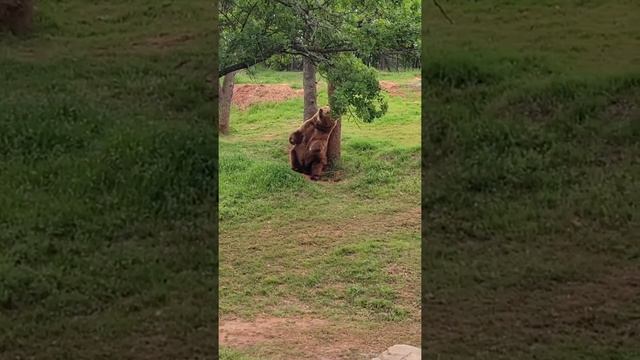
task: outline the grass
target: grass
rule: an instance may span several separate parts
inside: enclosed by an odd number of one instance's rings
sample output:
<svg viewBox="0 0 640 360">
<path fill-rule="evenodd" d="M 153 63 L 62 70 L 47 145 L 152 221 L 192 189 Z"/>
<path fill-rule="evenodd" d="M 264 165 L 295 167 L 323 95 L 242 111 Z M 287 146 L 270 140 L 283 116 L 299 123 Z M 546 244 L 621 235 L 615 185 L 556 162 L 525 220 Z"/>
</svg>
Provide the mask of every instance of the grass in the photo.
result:
<svg viewBox="0 0 640 360">
<path fill-rule="evenodd" d="M 215 334 L 213 239 L 215 232 L 215 150 L 217 145 L 212 124 L 211 86 L 205 82 L 215 51 L 211 46 L 212 10 L 208 1 L 196 1 L 183 6 L 147 1 L 100 3 L 68 0 L 38 3 L 35 33 L 24 38 L 0 35 L 0 67 L 4 76 L 0 93 L 0 239 L 0 358 L 89 359 L 100 357 L 173 359 L 178 358 L 209 358 L 214 351 L 210 340 Z"/>
<path fill-rule="evenodd" d="M 219 353 L 219 355 L 221 359 L 232 360 L 252 360 L 250 357 L 246 356 L 239 352 L 231 350 L 226 348 L 222 348 Z"/>
<path fill-rule="evenodd" d="M 424 99 L 425 188 L 422 207 L 426 215 L 423 255 L 426 266 L 423 279 L 426 291 L 424 319 L 426 353 L 437 359 L 522 359 L 637 359 L 640 342 L 632 335 L 639 324 L 640 304 L 632 293 L 640 278 L 638 258 L 640 186 L 636 180 L 640 175 L 638 140 L 640 136 L 640 74 L 637 70 L 640 55 L 633 44 L 637 37 L 631 15 L 640 11 L 636 3 L 625 1 L 510 2 L 496 1 L 477 2 L 452 1 L 446 6 L 457 25 L 448 25 L 433 8 L 426 12 L 423 80 L 427 90 Z"/>
<path fill-rule="evenodd" d="M 382 342 L 368 342 L 365 347 L 379 352 L 398 341 L 417 343 L 419 339 L 419 206 L 420 106 L 419 93 L 414 92 L 402 97 L 390 96 L 388 114 L 373 124 L 359 124 L 353 119 L 343 119 L 342 159 L 338 169 L 329 175 L 340 182 L 311 182 L 289 169 L 287 135 L 301 123 L 302 98 L 276 103 L 260 103 L 242 111 L 234 107 L 231 118 L 231 133 L 220 141 L 220 319 L 240 317 L 250 320 L 258 316 L 268 316 L 294 318 L 308 316 L 329 320 L 334 328 L 300 341 L 309 344 L 328 336 L 344 341 L 360 331 L 365 338 L 386 337 Z M 301 73 L 258 70 L 252 76 L 240 74 L 238 82 L 268 83 L 285 83 L 295 87 L 301 87 Z M 277 358 L 274 349 L 258 344 L 250 349 L 235 349 L 260 358 Z M 416 76 L 415 72 L 381 73 L 381 77 L 406 85 Z M 395 334 L 383 334 L 381 329 L 389 323 L 410 323 L 409 329 Z M 325 81 L 321 80 L 318 104 L 327 104 Z"/>
</svg>

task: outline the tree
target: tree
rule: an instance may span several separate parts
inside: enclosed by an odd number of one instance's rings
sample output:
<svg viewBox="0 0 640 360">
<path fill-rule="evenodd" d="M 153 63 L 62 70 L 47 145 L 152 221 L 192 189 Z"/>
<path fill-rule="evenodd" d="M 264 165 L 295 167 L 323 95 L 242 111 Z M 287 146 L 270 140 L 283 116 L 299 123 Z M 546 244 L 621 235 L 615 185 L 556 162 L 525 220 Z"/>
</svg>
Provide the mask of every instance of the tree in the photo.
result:
<svg viewBox="0 0 640 360">
<path fill-rule="evenodd" d="M 232 99 L 235 82 L 235 76 L 236 72 L 232 72 L 225 74 L 222 84 L 219 88 L 219 131 L 223 134 L 228 134 L 229 128 L 229 123 Z"/>
<path fill-rule="evenodd" d="M 315 113 L 316 105 L 315 71 L 318 67 L 329 82 L 330 104 L 337 123 L 331 140 L 332 160 L 337 161 L 340 156 L 341 115 L 349 114 L 367 123 L 383 115 L 386 110 L 386 104 L 380 92 L 375 71 L 367 67 L 359 58 L 373 53 L 398 52 L 417 52 L 419 47 L 420 0 L 226 0 L 221 7 L 222 23 L 220 76 L 260 63 L 275 55 L 284 54 L 301 55 L 304 60 L 303 80 L 305 95 L 304 119 Z"/>
<path fill-rule="evenodd" d="M 304 57 L 303 60 L 303 80 L 304 102 L 304 111 L 302 121 L 308 119 L 314 115 L 318 110 L 317 103 L 317 97 L 316 66 L 311 59 Z"/>
<path fill-rule="evenodd" d="M 372 122 L 386 113 L 387 105 L 386 101 L 380 90 L 375 70 L 365 65 L 362 61 L 351 54 L 341 54 L 322 64 L 320 70 L 328 82 L 328 89 L 329 99 L 332 115 L 336 121 L 336 125 L 330 138 L 327 150 L 327 156 L 333 165 L 339 160 L 341 153 L 341 116 L 348 113 L 365 122 Z"/>
</svg>

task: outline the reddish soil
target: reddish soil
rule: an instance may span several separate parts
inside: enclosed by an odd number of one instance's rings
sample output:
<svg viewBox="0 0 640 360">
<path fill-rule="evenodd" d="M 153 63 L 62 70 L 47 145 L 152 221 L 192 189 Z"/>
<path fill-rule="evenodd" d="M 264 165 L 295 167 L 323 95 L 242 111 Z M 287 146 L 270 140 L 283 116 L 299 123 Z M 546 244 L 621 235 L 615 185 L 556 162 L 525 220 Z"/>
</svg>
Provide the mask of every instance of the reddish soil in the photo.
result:
<svg viewBox="0 0 640 360">
<path fill-rule="evenodd" d="M 401 96 L 405 93 L 401 90 L 400 85 L 399 85 L 391 81 L 389 81 L 381 80 L 380 82 L 379 80 L 380 87 L 391 95 L 397 96 Z"/>
<path fill-rule="evenodd" d="M 418 343 L 420 338 L 420 328 L 418 323 L 405 324 L 391 323 L 377 326 L 366 330 L 362 327 L 347 323 L 333 324 L 326 320 L 310 318 L 290 318 L 263 317 L 250 321 L 234 319 L 221 320 L 219 330 L 219 345 L 251 352 L 252 347 L 256 346 L 261 350 L 258 358 L 274 360 L 304 359 L 315 360 L 368 360 L 375 356 L 397 342 L 399 338 L 406 342 Z"/>
<path fill-rule="evenodd" d="M 254 104 L 264 102 L 279 102 L 303 96 L 303 89 L 293 89 L 287 84 L 238 84 L 234 86 L 233 103 L 243 111 Z M 394 82 L 382 80 L 380 83 L 381 88 L 393 96 L 401 96 L 406 95 L 402 87 Z M 409 86 L 409 90 L 419 90 L 419 81 L 417 86 Z"/>
<path fill-rule="evenodd" d="M 245 109 L 253 104 L 263 102 L 278 102 L 287 100 L 293 98 L 303 96 L 303 89 L 294 89 L 286 84 L 239 84 L 234 86 L 233 103 L 241 109 Z"/>
<path fill-rule="evenodd" d="M 401 85 L 391 81 L 381 80 L 379 83 L 382 90 L 388 93 L 392 96 L 406 96 L 407 92 L 412 94 L 421 91 L 421 78 L 415 77 L 411 82 Z"/>
<path fill-rule="evenodd" d="M 414 90 L 419 91 L 421 91 L 422 86 L 421 77 L 415 77 L 411 83 L 409 83 L 409 87 Z"/>
<path fill-rule="evenodd" d="M 328 323 L 324 320 L 309 318 L 290 318 L 262 317 L 251 321 L 236 319 L 225 320 L 220 322 L 219 331 L 219 342 L 221 346 L 245 347 L 274 340 L 283 340 L 291 337 L 291 333 L 302 334 L 316 328 L 325 326 Z"/>
</svg>

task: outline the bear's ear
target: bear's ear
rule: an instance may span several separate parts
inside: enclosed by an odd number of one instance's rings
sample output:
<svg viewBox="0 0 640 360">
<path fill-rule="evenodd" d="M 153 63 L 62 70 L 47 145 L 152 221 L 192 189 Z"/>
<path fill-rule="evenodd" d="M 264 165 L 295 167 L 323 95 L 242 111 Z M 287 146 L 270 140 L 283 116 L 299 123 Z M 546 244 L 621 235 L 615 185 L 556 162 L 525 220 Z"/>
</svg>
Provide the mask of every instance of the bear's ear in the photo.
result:
<svg viewBox="0 0 640 360">
<path fill-rule="evenodd" d="M 296 131 L 292 133 L 289 138 L 289 142 L 293 145 L 296 145 L 302 143 L 304 140 L 304 136 L 300 131 Z"/>
</svg>

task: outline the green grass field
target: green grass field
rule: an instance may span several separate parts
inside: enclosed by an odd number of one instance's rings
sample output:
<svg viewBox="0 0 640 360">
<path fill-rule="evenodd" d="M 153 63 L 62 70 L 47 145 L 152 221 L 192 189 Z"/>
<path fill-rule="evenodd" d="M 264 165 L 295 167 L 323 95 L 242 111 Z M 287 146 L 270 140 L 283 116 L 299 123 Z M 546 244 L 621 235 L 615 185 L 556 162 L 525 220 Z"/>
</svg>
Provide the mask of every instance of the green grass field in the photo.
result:
<svg viewBox="0 0 640 360">
<path fill-rule="evenodd" d="M 0 248 L 0 359 L 210 359 L 214 352 L 215 323 L 214 272 L 215 199 L 216 183 L 213 90 L 206 80 L 213 63 L 213 10 L 209 1 L 178 3 L 147 1 L 88 2 L 79 0 L 39 1 L 35 32 L 25 39 L 0 34 Z"/>
<path fill-rule="evenodd" d="M 426 268 L 423 277 L 426 291 L 424 321 L 427 357 L 439 359 L 640 359 L 640 246 L 640 40 L 636 17 L 640 10 L 640 3 L 632 1 L 450 1 L 444 3 L 456 25 L 450 25 L 429 2 L 425 15 L 423 64 L 424 102 L 425 190 L 423 197 L 426 236 L 423 251 Z"/>
<path fill-rule="evenodd" d="M 220 141 L 220 311 L 222 336 L 229 332 L 229 343 L 223 342 L 226 347 L 259 359 L 293 359 L 296 353 L 312 359 L 314 353 L 337 357 L 341 351 L 354 359 L 364 359 L 396 343 L 420 344 L 419 300 L 420 288 L 420 92 L 415 85 L 419 70 L 399 73 L 381 73 L 380 78 L 395 81 L 404 91 L 403 96 L 389 96 L 389 112 L 373 124 L 361 124 L 350 118 L 343 119 L 342 163 L 329 177 L 338 182 L 312 182 L 291 170 L 288 161 L 288 135 L 301 124 L 303 104 L 301 96 L 287 101 L 255 104 L 245 111 L 233 107 L 231 118 L 231 133 Z M 261 320 L 281 318 L 299 320 L 287 333 L 279 333 L 276 326 L 258 332 L 256 340 L 241 345 L 224 323 L 238 318 L 246 320 L 246 326 L 255 330 Z M 301 88 L 302 73 L 259 70 L 252 74 L 240 73 L 238 83 L 289 84 L 294 88 Z M 327 105 L 326 82 L 319 83 L 319 105 Z M 303 326 L 306 319 L 322 320 L 323 324 L 312 328 Z M 264 335 L 275 339 L 261 341 L 257 338 Z M 231 354 L 222 358 L 234 359 Z"/>
</svg>

